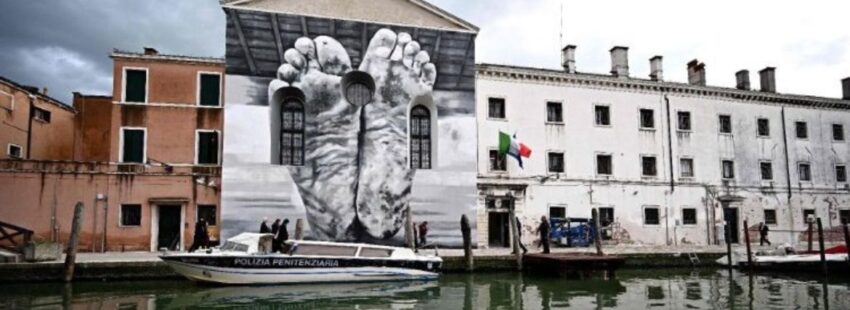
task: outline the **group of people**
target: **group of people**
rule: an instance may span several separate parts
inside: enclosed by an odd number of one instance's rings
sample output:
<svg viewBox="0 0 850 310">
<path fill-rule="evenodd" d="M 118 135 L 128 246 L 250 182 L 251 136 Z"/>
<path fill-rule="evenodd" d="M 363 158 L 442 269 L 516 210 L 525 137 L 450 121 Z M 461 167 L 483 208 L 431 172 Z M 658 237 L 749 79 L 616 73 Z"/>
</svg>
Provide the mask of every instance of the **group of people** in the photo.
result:
<svg viewBox="0 0 850 310">
<path fill-rule="evenodd" d="M 209 239 L 208 224 L 205 218 L 201 217 L 196 223 L 194 233 L 193 242 L 188 251 L 193 252 L 200 248 L 209 248 Z"/>
<path fill-rule="evenodd" d="M 272 252 L 283 252 L 285 247 L 284 242 L 289 239 L 289 235 L 287 227 L 289 220 L 285 218 L 283 221 L 276 219 L 272 224 L 270 228 L 267 223 L 269 218 L 264 218 L 262 223 L 260 227 L 260 234 L 273 234 Z"/>
<path fill-rule="evenodd" d="M 551 229 L 550 224 L 546 216 L 542 216 L 540 221 L 541 221 L 536 230 L 540 237 L 540 243 L 538 243 L 538 248 L 541 247 L 543 248 L 542 253 L 546 254 L 550 253 L 550 233 Z M 517 233 L 519 237 L 517 241 L 520 248 L 525 255 L 528 251 L 526 247 L 522 242 L 522 224 L 519 218 L 515 218 L 516 220 L 515 226 L 516 224 Z"/>
</svg>

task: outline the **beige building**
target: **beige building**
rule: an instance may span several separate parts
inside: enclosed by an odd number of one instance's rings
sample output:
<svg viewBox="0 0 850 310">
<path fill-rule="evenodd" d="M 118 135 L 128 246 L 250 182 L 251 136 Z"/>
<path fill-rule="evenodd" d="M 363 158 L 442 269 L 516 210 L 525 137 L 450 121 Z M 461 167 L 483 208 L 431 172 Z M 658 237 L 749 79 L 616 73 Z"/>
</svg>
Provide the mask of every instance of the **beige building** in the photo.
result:
<svg viewBox="0 0 850 310">
<path fill-rule="evenodd" d="M 55 99 L 48 96 L 46 87 L 40 90 L 36 87 L 22 85 L 0 76 L 0 146 L 2 150 L 0 154 L 0 159 L 27 159 L 50 160 L 66 159 L 72 156 L 74 144 L 73 132 L 75 112 L 73 108 Z"/>
</svg>

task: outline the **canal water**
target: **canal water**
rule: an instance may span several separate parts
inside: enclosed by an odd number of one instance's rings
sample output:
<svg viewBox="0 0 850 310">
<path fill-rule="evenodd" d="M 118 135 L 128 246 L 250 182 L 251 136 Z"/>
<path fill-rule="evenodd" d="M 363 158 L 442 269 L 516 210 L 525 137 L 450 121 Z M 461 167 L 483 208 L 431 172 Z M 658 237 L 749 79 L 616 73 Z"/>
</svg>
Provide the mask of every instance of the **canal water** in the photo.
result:
<svg viewBox="0 0 850 310">
<path fill-rule="evenodd" d="M 438 281 L 420 282 L 242 287 L 220 287 L 202 286 L 184 280 L 129 282 L 83 282 L 68 286 L 61 284 L 28 284 L 0 285 L 0 309 L 172 309 L 217 307 L 226 308 L 281 309 L 553 309 L 561 308 L 596 309 L 850 309 L 850 278 L 822 279 L 817 277 L 749 275 L 736 272 L 730 277 L 727 270 L 621 270 L 613 277 L 593 276 L 567 279 L 547 276 L 513 273 L 445 274 Z"/>
</svg>

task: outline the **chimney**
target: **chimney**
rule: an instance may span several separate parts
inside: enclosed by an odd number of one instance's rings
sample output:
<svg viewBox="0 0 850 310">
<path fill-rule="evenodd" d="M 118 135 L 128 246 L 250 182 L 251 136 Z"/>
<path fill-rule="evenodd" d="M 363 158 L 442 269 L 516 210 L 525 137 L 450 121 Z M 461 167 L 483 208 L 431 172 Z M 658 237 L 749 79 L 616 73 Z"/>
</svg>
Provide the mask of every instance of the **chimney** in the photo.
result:
<svg viewBox="0 0 850 310">
<path fill-rule="evenodd" d="M 47 96 L 48 96 L 48 89 L 47 87 L 43 87 L 42 91 L 42 95 Z"/>
<path fill-rule="evenodd" d="M 649 59 L 650 63 L 650 73 L 649 77 L 654 81 L 663 81 L 663 67 L 662 63 L 663 57 L 658 55 L 657 55 Z"/>
<path fill-rule="evenodd" d="M 773 67 L 767 67 L 759 71 L 761 88 L 761 91 L 765 92 L 769 92 L 776 93 L 775 68 Z"/>
<path fill-rule="evenodd" d="M 736 71 L 735 77 L 736 75 L 736 88 L 742 90 L 749 90 L 751 89 L 749 76 L 749 71 L 747 70 L 741 70 L 737 72 Z"/>
<path fill-rule="evenodd" d="M 148 47 L 144 47 L 144 55 L 158 55 L 158 51 L 154 48 Z"/>
<path fill-rule="evenodd" d="M 843 95 L 842 99 L 846 100 L 850 100 L 850 77 L 849 77 L 842 79 L 842 83 Z"/>
<path fill-rule="evenodd" d="M 562 50 L 561 58 L 562 62 L 562 66 L 567 73 L 576 73 L 576 68 L 575 55 L 576 45 L 566 45 Z"/>
<path fill-rule="evenodd" d="M 688 77 L 688 83 L 692 85 L 706 86 L 705 64 L 700 62 L 696 59 L 695 59 L 687 63 Z"/>
<path fill-rule="evenodd" d="M 628 59 L 628 47 L 616 46 L 610 50 L 612 66 L 611 72 L 614 76 L 622 78 L 628 78 L 629 74 Z"/>
</svg>

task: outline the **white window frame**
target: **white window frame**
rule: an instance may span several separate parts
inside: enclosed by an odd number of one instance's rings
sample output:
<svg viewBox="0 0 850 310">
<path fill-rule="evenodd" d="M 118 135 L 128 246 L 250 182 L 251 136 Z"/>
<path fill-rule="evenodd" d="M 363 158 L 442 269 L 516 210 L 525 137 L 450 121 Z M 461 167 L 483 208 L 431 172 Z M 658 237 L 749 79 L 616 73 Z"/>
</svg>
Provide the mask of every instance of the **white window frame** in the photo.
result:
<svg viewBox="0 0 850 310">
<path fill-rule="evenodd" d="M 655 114 L 656 110 L 652 108 L 646 107 L 638 107 L 638 124 L 639 130 L 648 131 L 654 131 L 656 130 L 658 126 L 656 124 L 656 116 Z M 653 120 L 653 127 L 644 127 L 642 121 L 642 113 L 641 115 L 642 110 L 648 110 L 652 112 Z"/>
<path fill-rule="evenodd" d="M 813 182 L 813 178 L 814 178 L 812 170 L 812 166 L 811 162 L 807 161 L 800 161 L 798 162 L 797 163 L 797 173 L 798 181 L 802 183 L 803 182 Z M 809 179 L 808 180 L 804 180 L 802 179 L 801 170 L 802 165 L 807 165 L 808 167 L 808 175 Z"/>
<path fill-rule="evenodd" d="M 675 116 L 676 116 L 675 128 L 677 132 L 689 133 L 693 132 L 694 124 L 694 120 L 692 112 L 688 110 L 676 110 Z M 688 114 L 689 124 L 689 128 L 687 129 L 681 129 L 680 127 L 679 116 L 678 118 L 679 113 L 686 113 Z"/>
<path fill-rule="evenodd" d="M 547 173 L 552 174 L 565 174 L 566 172 L 566 162 L 565 153 L 564 151 L 556 150 L 551 150 L 546 152 L 546 169 Z M 553 171 L 551 171 L 550 168 L 549 156 L 554 154 L 559 155 L 561 156 L 562 164 L 562 170 L 564 170 L 559 172 Z"/>
<path fill-rule="evenodd" d="M 717 114 L 718 118 L 717 117 L 718 123 L 718 134 L 721 135 L 732 136 L 734 131 L 733 120 L 732 115 L 727 113 L 721 113 Z M 725 117 L 723 116 L 729 117 L 729 126 L 730 132 L 722 132 L 721 129 L 722 129 L 721 124 L 721 117 Z"/>
<path fill-rule="evenodd" d="M 698 208 L 689 206 L 682 206 L 681 208 L 680 206 L 681 226 L 691 227 L 694 227 L 699 225 L 699 215 Z M 686 209 L 690 209 L 694 210 L 694 214 L 695 220 L 693 224 L 686 224 L 684 221 L 684 212 Z"/>
<path fill-rule="evenodd" d="M 599 177 L 603 177 L 608 178 L 613 177 L 614 173 L 614 158 L 613 153 L 601 152 L 596 152 L 594 155 L 594 168 L 593 168 L 596 176 Z M 599 173 L 598 164 L 598 160 L 600 155 L 604 156 L 608 156 L 612 159 L 611 160 L 610 174 L 601 174 Z"/>
<path fill-rule="evenodd" d="M 222 105 L 224 99 L 222 95 L 224 90 L 223 86 L 224 80 L 221 72 L 207 71 L 198 71 L 196 79 L 196 101 L 195 106 L 201 108 L 220 108 Z M 215 75 L 219 76 L 219 96 L 218 105 L 212 106 L 201 105 L 201 79 L 202 75 Z"/>
<path fill-rule="evenodd" d="M 847 169 L 847 165 L 844 163 L 834 163 L 833 172 L 836 182 L 836 183 L 841 184 L 843 184 L 848 183 L 847 178 L 848 180 Z M 838 166 L 843 166 L 845 170 L 845 181 L 838 181 L 837 167 L 840 167 Z"/>
<path fill-rule="evenodd" d="M 490 166 L 490 152 L 495 151 L 497 152 L 497 157 L 498 155 L 498 148 L 489 148 L 487 152 L 487 171 L 490 173 L 503 174 L 508 173 L 507 154 L 505 154 L 505 169 L 503 170 L 495 170 L 491 168 L 494 168 Z"/>
<path fill-rule="evenodd" d="M 642 226 L 651 227 L 660 227 L 662 224 L 662 212 L 661 214 L 662 209 L 661 206 L 657 205 L 644 205 L 641 210 L 641 214 L 642 220 L 641 222 Z M 657 210 L 658 212 L 658 224 L 647 224 L 646 209 L 648 209 L 649 208 L 653 208 Z"/>
<path fill-rule="evenodd" d="M 804 120 L 795 120 L 794 123 L 793 132 L 794 130 L 794 136 L 796 140 L 802 140 L 807 141 L 811 138 L 811 133 L 809 129 L 808 122 Z M 805 129 L 806 137 L 802 138 L 798 136 L 797 131 L 797 123 L 803 123 L 805 127 Z"/>
<path fill-rule="evenodd" d="M 6 153 L 9 158 L 22 159 L 24 154 L 24 150 L 22 146 L 16 144 L 10 143 L 8 143 L 7 146 L 7 151 Z M 12 156 L 12 151 L 11 153 L 12 147 L 17 147 L 20 151 L 20 156 L 14 157 L 16 156 Z"/>
<path fill-rule="evenodd" d="M 143 211 L 144 205 L 140 203 L 122 203 L 119 205 L 118 216 L 118 226 L 121 228 L 137 228 L 142 226 L 143 220 Z M 131 205 L 138 205 L 139 207 L 140 214 L 139 225 L 124 225 L 123 222 L 123 207 L 125 206 L 129 206 Z"/>
<path fill-rule="evenodd" d="M 642 154 L 639 156 L 640 162 L 640 169 L 641 177 L 644 178 L 655 178 L 659 177 L 660 171 L 658 161 L 659 163 L 658 156 L 654 154 Z M 644 174 L 643 163 L 644 158 L 648 158 L 650 157 L 655 159 L 655 175 L 648 175 Z"/>
<path fill-rule="evenodd" d="M 500 121 L 507 121 L 508 117 L 507 116 L 507 101 L 506 97 L 502 96 L 493 95 L 491 96 L 487 96 L 486 99 L 486 105 L 487 103 L 486 112 L 487 110 L 486 118 L 487 120 Z M 501 99 L 503 102 L 503 112 L 504 116 L 503 118 L 491 117 L 490 114 L 490 99 Z"/>
<path fill-rule="evenodd" d="M 758 138 L 769 139 L 771 136 L 771 125 L 770 118 L 766 117 L 763 117 L 759 116 L 761 117 L 756 117 L 755 129 L 756 137 Z M 759 133 L 759 129 L 758 124 L 760 119 L 763 119 L 767 121 L 767 126 L 768 134 L 766 135 L 762 135 Z"/>
<path fill-rule="evenodd" d="M 737 176 L 736 166 L 735 161 L 734 159 L 721 159 L 720 161 L 721 165 L 721 169 L 720 174 L 721 180 L 735 180 Z M 732 163 L 732 176 L 731 178 L 727 178 L 724 174 L 724 168 L 723 164 L 726 160 Z"/>
<path fill-rule="evenodd" d="M 217 166 L 221 165 L 221 154 L 222 154 L 221 150 L 222 144 L 221 131 L 213 129 L 195 129 L 195 144 L 194 151 L 195 149 L 194 160 L 194 165 L 213 166 Z M 199 141 L 200 133 L 216 133 L 218 138 L 218 142 L 217 151 L 218 151 L 217 162 L 214 164 L 199 164 L 199 156 L 200 152 L 199 147 Z"/>
<path fill-rule="evenodd" d="M 778 226 L 779 224 L 779 217 L 778 210 L 774 208 L 763 208 L 762 217 L 763 215 L 763 223 L 768 226 Z M 767 222 L 766 211 L 767 211 L 771 209 L 774 213 L 774 217 L 775 223 L 769 223 Z"/>
<path fill-rule="evenodd" d="M 680 157 L 679 158 L 679 178 L 685 180 L 691 180 L 695 179 L 696 174 L 695 173 L 695 160 L 693 157 L 689 156 L 682 156 Z M 683 175 L 682 162 L 683 159 L 688 160 L 690 160 L 691 164 L 691 176 L 685 176 Z"/>
<path fill-rule="evenodd" d="M 143 155 L 143 159 L 141 164 L 146 164 L 148 160 L 147 159 L 148 133 L 146 127 L 120 127 L 119 144 L 119 163 L 126 164 L 139 164 L 137 163 L 126 163 L 124 160 L 124 130 L 142 130 L 144 133 Z"/>
<path fill-rule="evenodd" d="M 11 100 L 11 104 L 9 108 L 6 110 L 13 111 L 15 110 L 15 97 L 13 94 L 0 90 L 0 95 L 3 95 L 8 96 Z"/>
<path fill-rule="evenodd" d="M 149 93 L 150 80 L 149 69 L 146 67 L 138 67 L 126 66 L 122 68 L 122 77 L 121 100 L 122 103 L 139 104 L 146 104 L 150 102 Z M 126 102 L 126 76 L 128 70 L 134 70 L 145 71 L 145 102 Z"/>
<path fill-rule="evenodd" d="M 830 136 L 833 143 L 843 143 L 847 141 L 846 132 L 844 126 L 842 123 L 831 123 L 829 129 Z M 842 140 L 836 140 L 834 136 L 833 128 L 836 124 L 837 125 L 841 126 L 842 138 Z"/>
<path fill-rule="evenodd" d="M 564 105 L 563 101 L 559 100 L 545 100 L 545 105 L 544 114 L 545 124 L 550 125 L 564 125 L 565 123 L 565 112 Z M 550 121 L 548 118 L 548 109 L 549 103 L 556 103 L 560 105 L 561 109 L 561 121 Z"/>
<path fill-rule="evenodd" d="M 759 176 L 761 181 L 773 181 L 775 180 L 774 175 L 775 174 L 774 171 L 773 162 L 770 160 L 760 160 L 759 163 Z M 761 172 L 761 165 L 764 163 L 769 163 L 771 166 L 771 178 L 769 179 L 764 179 Z"/>
<path fill-rule="evenodd" d="M 613 116 L 611 104 L 605 103 L 594 103 L 592 112 L 593 118 L 594 127 L 609 128 L 613 127 Z M 596 111 L 597 107 L 604 107 L 608 109 L 608 124 L 598 124 L 596 121 Z"/>
</svg>

